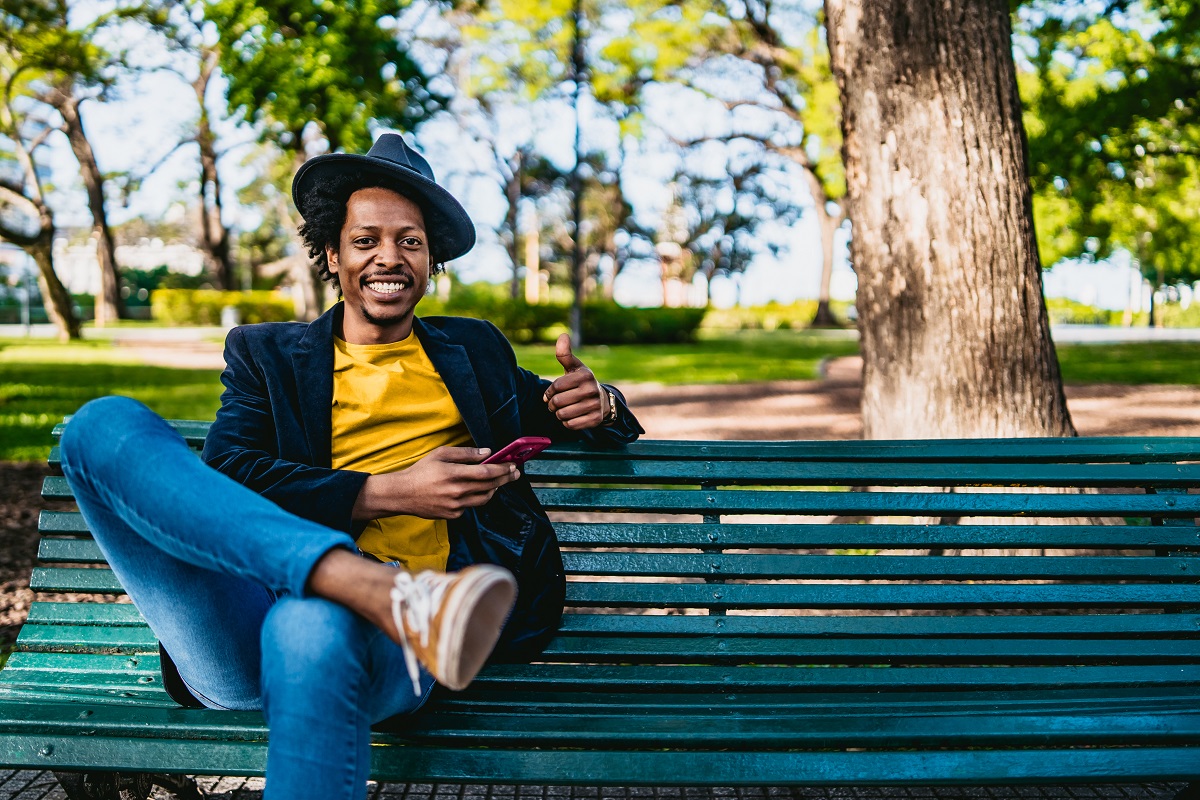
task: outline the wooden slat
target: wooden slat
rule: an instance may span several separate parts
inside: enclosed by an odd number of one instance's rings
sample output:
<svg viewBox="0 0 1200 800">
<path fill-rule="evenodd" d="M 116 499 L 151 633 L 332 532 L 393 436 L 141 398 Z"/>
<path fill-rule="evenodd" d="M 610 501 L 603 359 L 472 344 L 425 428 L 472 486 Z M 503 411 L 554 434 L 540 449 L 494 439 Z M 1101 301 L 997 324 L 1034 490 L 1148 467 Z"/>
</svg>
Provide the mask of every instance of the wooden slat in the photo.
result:
<svg viewBox="0 0 1200 800">
<path fill-rule="evenodd" d="M 563 483 L 668 484 L 830 486 L 917 486 L 942 487 L 977 486 L 1028 486 L 1094 488 L 1146 487 L 1165 488 L 1189 488 L 1200 484 L 1200 465 L 1162 464 L 985 464 L 965 463 L 848 463 L 844 462 L 623 460 L 604 459 L 552 460 L 530 461 L 524 471 L 534 482 Z"/>
<path fill-rule="evenodd" d="M 679 607 L 710 608 L 900 609 L 1105 608 L 1167 608 L 1200 607 L 1200 585 L 1149 586 L 1135 585 L 1070 586 L 1037 584 L 1011 585 L 926 585 L 764 584 L 758 585 L 730 584 L 714 585 L 689 583 L 673 584 L 611 582 L 569 582 L 567 587 L 568 603 L 596 607 L 634 606 L 656 608 Z"/>
<path fill-rule="evenodd" d="M 542 489 L 537 493 L 545 508 L 563 511 L 592 511 L 697 514 L 801 514 L 806 515 L 925 516 L 1149 517 L 1193 518 L 1200 515 L 1200 495 L 1127 494 L 1079 495 L 1072 494 L 865 492 L 710 490 Z"/>
<path fill-rule="evenodd" d="M 943 580 L 1016 580 L 1021 579 L 1119 581 L 1123 580 L 1194 581 L 1200 579 L 1200 559 L 1181 557 L 974 556 L 929 557 L 925 555 L 903 556 L 870 555 L 774 555 L 720 554 L 610 553 L 576 553 L 564 553 L 565 569 L 572 574 L 619 576 L 719 577 L 756 579 Z"/>
<path fill-rule="evenodd" d="M 110 569 L 96 569 L 51 567 L 35 567 L 32 572 L 29 585 L 34 591 L 121 594 L 126 593 Z"/>
<path fill-rule="evenodd" d="M 45 601 L 32 603 L 28 613 L 27 622 L 42 625 L 93 625 L 111 627 L 131 627 L 146 626 L 145 621 L 134 605 L 123 603 L 47 602 Z"/>
<path fill-rule="evenodd" d="M 912 548 L 1083 549 L 1147 549 L 1200 550 L 1200 528 L 1162 526 L 1073 525 L 991 525 L 811 524 L 589 523 L 556 522 L 557 537 L 564 546 L 627 547 L 722 547 L 864 549 Z M 86 522 L 78 512 L 41 512 L 38 529 L 44 534 L 87 534 Z"/>
<path fill-rule="evenodd" d="M 41 672 L 57 674 L 93 674 L 98 676 L 122 674 L 131 674 L 139 676 L 157 676 L 161 673 L 158 653 L 137 655 L 123 654 L 99 654 L 56 652 L 28 652 L 16 651 L 9 658 L 0 674 L 0 679 L 8 675 L 10 670 L 17 674 Z"/>
<path fill-rule="evenodd" d="M 940 559 L 923 556 L 854 556 L 717 554 L 703 555 L 648 553 L 590 553 L 566 552 L 563 557 L 568 574 L 698 577 L 719 577 L 729 575 L 748 578 L 949 579 L 992 580 L 1034 578 L 1053 580 L 1083 579 L 1193 581 L 1200 577 L 1200 558 L 1075 557 L 1005 557 L 959 556 Z M 37 554 L 43 563 L 104 563 L 103 556 L 93 540 L 43 538 Z"/>
<path fill-rule="evenodd" d="M 1160 640 L 938 639 L 839 639 L 827 638 L 802 641 L 774 639 L 724 638 L 716 642 L 693 639 L 582 637 L 559 636 L 543 652 L 541 660 L 594 663 L 677 663 L 835 664 L 852 665 L 887 664 L 1106 664 L 1155 663 L 1200 664 L 1200 641 Z"/>
<path fill-rule="evenodd" d="M 1003 639 L 1008 638 L 1184 638 L 1200 636 L 1200 614 L 1128 614 L 1038 615 L 1034 614 L 934 616 L 923 615 L 783 616 L 600 614 L 564 614 L 561 630 L 562 635 L 703 637 L 711 642 L 713 637 L 779 637 L 795 639 L 818 637 L 867 638 L 873 639 L 901 637 L 915 639 L 946 637 Z"/>
<path fill-rule="evenodd" d="M 61 624 L 51 625 L 41 625 L 26 623 L 19 634 L 16 645 L 17 649 L 86 652 L 140 653 L 157 652 L 157 640 L 148 627 L 124 627 L 78 626 Z"/>
<path fill-rule="evenodd" d="M 555 523 L 556 536 L 565 547 L 682 547 L 875 549 L 903 548 L 1092 549 L 1162 549 L 1183 550 L 1200 548 L 1200 529 L 1192 527 L 1097 525 L 1053 525 L 1023 524 L 1016 519 L 1012 525 L 803 524 L 759 524 L 563 522 Z"/>
<path fill-rule="evenodd" d="M 919 463 L 1008 463 L 1023 464 L 1054 463 L 1159 463 L 1200 461 L 1200 442 L 1194 437 L 1067 437 L 1051 438 L 868 441 L 862 440 L 762 441 L 670 441 L 642 440 L 611 451 L 597 451 L 585 445 L 567 443 L 557 444 L 540 455 L 538 459 L 629 459 L 783 461 L 842 461 L 868 463 L 906 462 Z"/>
</svg>

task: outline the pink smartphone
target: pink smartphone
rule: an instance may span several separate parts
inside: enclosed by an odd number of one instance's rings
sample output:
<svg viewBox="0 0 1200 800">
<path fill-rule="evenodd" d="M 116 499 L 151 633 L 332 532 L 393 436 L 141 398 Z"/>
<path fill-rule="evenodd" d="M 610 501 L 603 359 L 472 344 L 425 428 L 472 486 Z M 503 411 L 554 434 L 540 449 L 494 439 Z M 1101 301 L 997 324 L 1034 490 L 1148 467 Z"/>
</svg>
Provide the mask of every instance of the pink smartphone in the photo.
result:
<svg viewBox="0 0 1200 800">
<path fill-rule="evenodd" d="M 551 439 L 546 437 L 529 436 L 519 438 L 490 456 L 481 463 L 485 464 L 500 463 L 514 463 L 520 466 L 551 444 Z"/>
</svg>

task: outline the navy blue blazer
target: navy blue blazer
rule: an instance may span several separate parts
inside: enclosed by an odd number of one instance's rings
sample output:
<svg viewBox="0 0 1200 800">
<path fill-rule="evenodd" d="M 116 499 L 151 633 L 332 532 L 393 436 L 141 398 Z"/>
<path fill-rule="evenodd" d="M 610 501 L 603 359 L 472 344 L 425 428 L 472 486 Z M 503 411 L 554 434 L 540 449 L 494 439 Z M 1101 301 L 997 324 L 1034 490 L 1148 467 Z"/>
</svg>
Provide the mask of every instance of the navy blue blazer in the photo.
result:
<svg viewBox="0 0 1200 800">
<path fill-rule="evenodd" d="M 334 336 L 344 306 L 340 302 L 313 323 L 270 323 L 233 328 L 226 340 L 223 402 L 203 448 L 205 462 L 297 515 L 356 536 L 363 528 L 352 520 L 352 510 L 368 473 L 331 468 Z M 541 400 L 549 382 L 518 366 L 510 344 L 495 326 L 486 321 L 457 317 L 433 317 L 414 320 L 414 331 L 444 382 L 477 446 L 496 449 L 523 435 L 547 436 L 556 441 L 585 440 L 612 447 L 633 441 L 644 432 L 618 391 L 618 420 L 611 426 L 577 433 L 562 426 Z M 526 477 L 500 488 L 488 503 L 449 522 L 450 553 L 448 570 L 479 562 L 500 564 L 512 571 L 518 582 L 518 602 L 495 651 L 500 659 L 527 659 L 541 651 L 560 623 L 565 592 L 562 562 L 554 532 Z"/>
</svg>

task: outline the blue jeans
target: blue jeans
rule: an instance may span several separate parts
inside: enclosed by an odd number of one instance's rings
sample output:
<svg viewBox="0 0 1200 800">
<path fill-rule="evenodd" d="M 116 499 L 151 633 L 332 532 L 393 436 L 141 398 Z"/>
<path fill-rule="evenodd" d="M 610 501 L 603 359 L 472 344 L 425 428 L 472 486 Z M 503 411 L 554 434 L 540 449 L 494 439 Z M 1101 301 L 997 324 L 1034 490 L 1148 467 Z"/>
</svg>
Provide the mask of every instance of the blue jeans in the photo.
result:
<svg viewBox="0 0 1200 800">
<path fill-rule="evenodd" d="M 281 800 L 364 798 L 368 776 L 370 724 L 417 709 L 428 696 L 433 679 L 422 671 L 423 695 L 415 697 L 400 647 L 374 626 L 345 607 L 309 594 L 305 585 L 314 566 L 332 548 L 356 549 L 350 536 L 287 513 L 267 499 L 203 464 L 174 430 L 141 403 L 124 397 L 106 397 L 86 404 L 67 425 L 61 441 L 63 471 L 97 543 L 125 589 L 171 657 L 192 693 L 211 709 L 263 710 L 269 730 L 266 797 Z"/>
</svg>

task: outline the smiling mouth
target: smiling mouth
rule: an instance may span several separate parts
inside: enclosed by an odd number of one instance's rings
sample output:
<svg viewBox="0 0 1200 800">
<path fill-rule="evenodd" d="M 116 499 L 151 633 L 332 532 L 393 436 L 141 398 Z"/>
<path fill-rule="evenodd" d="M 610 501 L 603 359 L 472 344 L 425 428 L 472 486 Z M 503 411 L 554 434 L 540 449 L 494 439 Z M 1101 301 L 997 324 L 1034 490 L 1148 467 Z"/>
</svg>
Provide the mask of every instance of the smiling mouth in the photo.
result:
<svg viewBox="0 0 1200 800">
<path fill-rule="evenodd" d="M 373 294 L 384 296 L 389 296 L 397 294 L 404 290 L 412 286 L 412 281 L 405 277 L 400 277 L 389 280 L 380 280 L 364 281 L 364 286 L 372 291 Z"/>
</svg>

